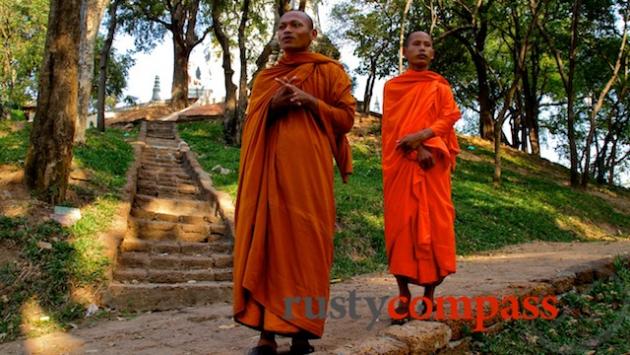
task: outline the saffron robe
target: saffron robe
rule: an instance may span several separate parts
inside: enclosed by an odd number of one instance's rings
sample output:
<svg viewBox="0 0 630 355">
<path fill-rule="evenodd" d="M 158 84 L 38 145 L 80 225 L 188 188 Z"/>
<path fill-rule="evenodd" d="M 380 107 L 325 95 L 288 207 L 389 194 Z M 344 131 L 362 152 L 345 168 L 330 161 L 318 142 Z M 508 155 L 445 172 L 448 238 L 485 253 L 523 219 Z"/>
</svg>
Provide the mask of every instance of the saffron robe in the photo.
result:
<svg viewBox="0 0 630 355">
<path fill-rule="evenodd" d="M 263 70 L 255 80 L 242 137 L 239 180 L 235 219 L 235 231 L 233 305 L 234 317 L 236 321 L 256 329 L 287 335 L 299 334 L 314 338 L 322 337 L 329 294 L 329 275 L 333 258 L 333 240 L 336 214 L 333 190 L 333 156 L 345 183 L 352 170 L 350 147 L 345 135 L 351 128 L 354 122 L 355 101 L 351 94 L 351 83 L 341 64 L 320 54 L 304 52 L 298 54 L 284 55 L 276 66 Z M 297 107 L 278 113 L 269 111 L 270 101 L 281 85 L 273 79 L 298 77 L 296 86 L 319 99 L 316 112 Z"/>
<path fill-rule="evenodd" d="M 454 222 L 455 212 L 451 197 L 451 172 L 454 168 L 456 155 L 460 152 L 453 126 L 461 115 L 454 100 L 449 83 L 439 74 L 427 70 L 419 71 L 408 70 L 403 74 L 388 81 L 384 88 L 384 108 L 382 122 L 382 163 L 383 167 L 385 236 L 389 270 L 392 274 L 409 278 L 414 284 L 430 284 L 456 271 Z M 422 169 L 416 159 L 417 152 L 404 153 L 401 149 L 396 149 L 396 141 L 408 134 L 417 132 L 430 127 L 436 135 L 422 144 L 432 151 L 436 165 L 426 171 Z"/>
</svg>

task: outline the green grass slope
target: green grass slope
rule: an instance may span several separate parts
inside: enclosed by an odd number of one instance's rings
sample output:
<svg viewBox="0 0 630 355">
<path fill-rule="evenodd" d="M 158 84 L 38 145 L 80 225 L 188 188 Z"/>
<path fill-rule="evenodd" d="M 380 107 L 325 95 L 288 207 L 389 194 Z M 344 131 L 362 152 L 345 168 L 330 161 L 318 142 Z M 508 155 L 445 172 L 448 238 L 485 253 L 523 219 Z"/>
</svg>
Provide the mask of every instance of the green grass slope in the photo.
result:
<svg viewBox="0 0 630 355">
<path fill-rule="evenodd" d="M 556 164 L 508 148 L 504 149 L 503 182 L 499 188 L 492 185 L 493 151 L 491 145 L 476 138 L 459 137 L 462 149 L 453 178 L 453 198 L 456 209 L 457 254 L 462 255 L 490 251 L 512 244 L 537 240 L 558 242 L 623 239 L 628 239 L 630 231 L 630 194 L 629 190 L 594 188 L 584 191 L 569 188 L 565 180 L 568 175 L 566 169 Z M 354 173 L 345 185 L 336 177 L 335 185 L 338 221 L 338 230 L 335 236 L 335 257 L 333 271 L 334 278 L 387 269 L 386 264 L 383 224 L 381 157 L 378 120 L 364 118 L 357 121 L 350 137 L 353 149 Z M 229 175 L 211 174 L 216 186 L 235 196 L 239 153 L 237 148 L 223 146 L 221 139 L 221 124 L 217 122 L 182 123 L 179 127 L 181 136 L 199 156 L 200 163 L 208 171 L 218 164 L 233 171 Z"/>
</svg>

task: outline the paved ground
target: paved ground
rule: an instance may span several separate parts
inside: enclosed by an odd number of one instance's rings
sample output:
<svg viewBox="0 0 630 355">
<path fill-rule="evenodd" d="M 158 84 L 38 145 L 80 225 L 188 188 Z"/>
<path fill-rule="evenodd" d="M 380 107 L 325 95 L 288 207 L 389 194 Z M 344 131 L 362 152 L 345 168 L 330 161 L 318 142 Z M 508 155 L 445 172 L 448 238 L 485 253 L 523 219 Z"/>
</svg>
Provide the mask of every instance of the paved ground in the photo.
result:
<svg viewBox="0 0 630 355">
<path fill-rule="evenodd" d="M 212 306 L 189 308 L 180 310 L 144 314 L 132 319 L 100 321 L 80 326 L 68 333 L 60 333 L 34 339 L 18 341 L 0 345 L 0 354 L 19 354 L 23 353 L 50 354 L 66 353 L 133 354 L 242 354 L 257 341 L 257 333 L 234 323 L 230 317 L 230 304 L 216 304 Z M 630 255 L 630 240 L 614 242 L 572 243 L 531 243 L 507 248 L 489 255 L 458 258 L 458 273 L 448 278 L 438 290 L 437 295 L 470 296 L 493 293 L 512 287 L 516 290 L 541 279 L 552 277 L 572 267 L 621 254 Z M 329 352 L 351 341 L 374 335 L 387 326 L 389 321 L 385 313 L 368 329 L 372 319 L 370 309 L 364 299 L 357 299 L 357 312 L 360 318 L 356 320 L 347 317 L 340 319 L 329 319 L 324 337 L 313 343 L 319 351 Z M 395 295 L 396 287 L 393 278 L 385 273 L 360 276 L 332 286 L 331 297 L 349 297 L 350 292 L 355 291 L 358 297 L 378 297 Z M 279 351 L 287 351 L 289 339 L 280 339 Z M 421 289 L 417 288 L 411 292 L 419 293 Z"/>
</svg>

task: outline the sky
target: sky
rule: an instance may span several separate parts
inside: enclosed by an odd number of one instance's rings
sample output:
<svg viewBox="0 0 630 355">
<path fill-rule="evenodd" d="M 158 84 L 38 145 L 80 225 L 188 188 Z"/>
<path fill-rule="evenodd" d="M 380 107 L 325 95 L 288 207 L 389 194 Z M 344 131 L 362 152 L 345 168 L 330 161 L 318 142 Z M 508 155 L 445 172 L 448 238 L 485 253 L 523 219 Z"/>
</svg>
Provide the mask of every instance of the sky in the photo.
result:
<svg viewBox="0 0 630 355">
<path fill-rule="evenodd" d="M 148 53 L 138 53 L 134 56 L 135 64 L 128 73 L 128 86 L 123 95 L 135 96 L 140 104 L 150 101 L 156 74 L 160 79 L 161 99 L 169 99 L 172 80 L 173 56 L 173 46 L 169 32 L 161 43 Z M 193 78 L 198 66 L 201 72 L 201 82 L 205 89 L 213 90 L 210 98 L 214 98 L 217 102 L 223 98 L 225 94 L 223 70 L 221 66 L 221 59 L 216 48 L 210 49 L 211 57 L 210 61 L 206 61 L 205 53 L 210 47 L 210 35 L 205 41 L 196 47 L 191 54 L 189 64 L 189 73 Z M 340 47 L 341 56 L 340 61 L 348 66 L 350 75 L 357 77 L 357 85 L 354 91 L 355 98 L 362 99 L 365 88 L 367 77 L 357 75 L 354 71 L 361 61 L 353 54 L 353 48 L 347 44 Z M 541 145 L 541 157 L 568 166 L 568 161 L 559 157 L 552 147 L 557 146 L 557 140 L 543 130 L 541 140 L 548 142 Z M 330 16 L 330 11 L 335 1 L 326 0 L 320 8 L 321 29 L 325 34 L 331 31 L 332 24 Z M 134 48 L 133 38 L 125 34 L 117 35 L 113 45 L 120 53 Z M 377 104 L 382 107 L 382 99 L 383 85 L 388 78 L 376 80 L 371 106 L 372 110 L 377 111 Z M 233 66 L 234 71 L 233 82 L 238 83 L 239 64 L 237 47 L 233 49 Z M 456 125 L 456 130 L 461 131 L 464 125 L 464 120 L 460 120 Z M 624 176 L 622 184 L 626 186 L 630 185 L 630 176 Z M 509 130 L 509 121 L 503 127 Z"/>
</svg>

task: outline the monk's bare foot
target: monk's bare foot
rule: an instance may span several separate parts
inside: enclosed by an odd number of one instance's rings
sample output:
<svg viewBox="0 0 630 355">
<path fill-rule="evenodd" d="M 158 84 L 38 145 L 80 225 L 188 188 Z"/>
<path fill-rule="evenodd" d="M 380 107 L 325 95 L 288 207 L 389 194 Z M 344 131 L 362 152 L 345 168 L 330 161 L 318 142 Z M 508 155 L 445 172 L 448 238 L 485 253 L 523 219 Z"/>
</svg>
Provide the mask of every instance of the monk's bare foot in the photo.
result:
<svg viewBox="0 0 630 355">
<path fill-rule="evenodd" d="M 275 340 L 275 334 L 266 332 L 262 332 L 259 340 L 257 346 L 251 349 L 248 353 L 248 355 L 272 355 L 277 354 L 277 344 Z"/>
<path fill-rule="evenodd" d="M 307 354 L 311 353 L 315 351 L 314 347 L 308 342 L 308 339 L 301 338 L 297 337 L 293 337 L 295 338 L 292 338 L 292 344 L 290 348 L 290 354 L 296 354 L 294 355 L 303 354 Z"/>
<path fill-rule="evenodd" d="M 397 316 L 391 320 L 391 325 L 401 325 L 405 323 L 409 320 L 409 303 L 412 295 L 399 295 L 400 299 L 398 305 L 394 310 Z"/>
</svg>

